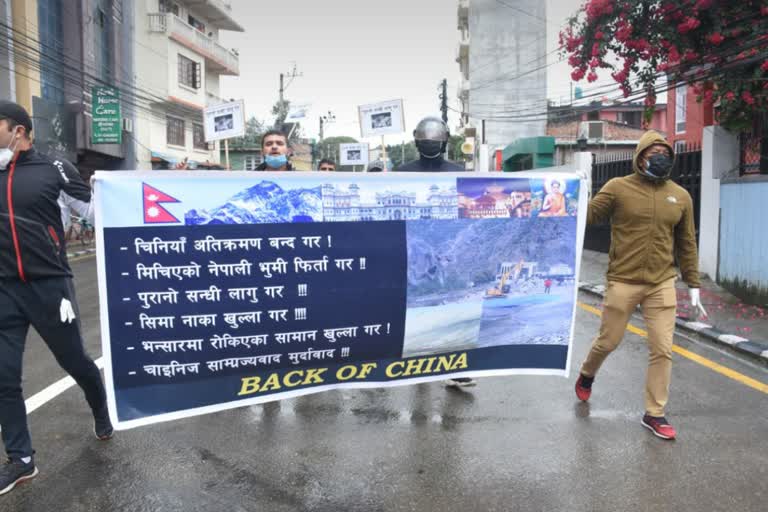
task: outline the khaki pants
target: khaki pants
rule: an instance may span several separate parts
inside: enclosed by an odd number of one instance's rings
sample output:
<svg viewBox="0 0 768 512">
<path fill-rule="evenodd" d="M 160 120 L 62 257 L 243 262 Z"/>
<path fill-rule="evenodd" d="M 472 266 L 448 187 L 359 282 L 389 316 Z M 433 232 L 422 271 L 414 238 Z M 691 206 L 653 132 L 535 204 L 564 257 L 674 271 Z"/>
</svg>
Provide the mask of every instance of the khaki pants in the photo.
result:
<svg viewBox="0 0 768 512">
<path fill-rule="evenodd" d="M 637 305 L 641 305 L 648 333 L 649 357 L 645 393 L 645 407 L 648 414 L 654 416 L 663 416 L 668 397 L 671 374 L 671 359 L 676 313 L 676 294 L 674 278 L 657 285 L 632 285 L 613 281 L 608 284 L 599 336 L 594 340 L 589 353 L 581 368 L 581 373 L 588 377 L 594 377 L 605 359 L 621 342 L 630 317 Z"/>
</svg>

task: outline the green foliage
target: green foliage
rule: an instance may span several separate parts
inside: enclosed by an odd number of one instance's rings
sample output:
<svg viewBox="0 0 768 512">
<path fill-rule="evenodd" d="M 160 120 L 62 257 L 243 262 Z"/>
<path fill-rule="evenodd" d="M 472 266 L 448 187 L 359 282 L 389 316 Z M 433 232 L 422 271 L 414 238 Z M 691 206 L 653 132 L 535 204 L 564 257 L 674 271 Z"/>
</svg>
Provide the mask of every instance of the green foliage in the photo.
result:
<svg viewBox="0 0 768 512">
<path fill-rule="evenodd" d="M 347 136 L 337 136 L 333 137 L 328 137 L 317 143 L 316 148 L 316 158 L 317 162 L 324 158 L 332 160 L 336 163 L 337 171 L 345 171 L 349 172 L 353 171 L 352 166 L 340 166 L 339 161 L 340 161 L 339 144 L 348 143 L 358 143 L 357 139 Z"/>
</svg>

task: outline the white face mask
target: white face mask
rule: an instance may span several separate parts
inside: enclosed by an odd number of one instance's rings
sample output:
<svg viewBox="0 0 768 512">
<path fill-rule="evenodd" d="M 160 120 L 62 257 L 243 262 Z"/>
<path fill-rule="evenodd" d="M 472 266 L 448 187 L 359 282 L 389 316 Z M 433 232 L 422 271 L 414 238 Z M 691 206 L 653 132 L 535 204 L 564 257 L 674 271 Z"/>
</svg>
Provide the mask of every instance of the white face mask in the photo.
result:
<svg viewBox="0 0 768 512">
<path fill-rule="evenodd" d="M 5 170 L 14 157 L 15 150 L 18 145 L 18 139 L 15 139 L 16 131 L 15 129 L 12 137 L 11 142 L 6 148 L 0 149 L 0 170 Z M 15 140 L 17 144 L 13 144 Z M 13 149 L 11 149 L 11 145 L 13 145 Z"/>
</svg>

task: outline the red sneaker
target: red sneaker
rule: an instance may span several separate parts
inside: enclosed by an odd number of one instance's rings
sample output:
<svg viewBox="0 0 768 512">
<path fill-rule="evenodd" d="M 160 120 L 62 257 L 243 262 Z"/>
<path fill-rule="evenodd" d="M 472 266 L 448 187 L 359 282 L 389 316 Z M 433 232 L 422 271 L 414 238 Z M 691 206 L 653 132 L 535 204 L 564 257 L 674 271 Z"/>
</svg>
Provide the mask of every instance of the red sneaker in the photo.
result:
<svg viewBox="0 0 768 512">
<path fill-rule="evenodd" d="M 652 431 L 655 436 L 667 440 L 674 440 L 676 437 L 676 432 L 673 426 L 669 424 L 665 417 L 655 417 L 645 414 L 642 420 L 642 425 Z"/>
<path fill-rule="evenodd" d="M 591 388 L 594 378 L 585 377 L 584 375 L 580 374 L 576 382 L 575 387 L 575 391 L 578 399 L 584 402 L 588 401 L 591 395 Z"/>
</svg>

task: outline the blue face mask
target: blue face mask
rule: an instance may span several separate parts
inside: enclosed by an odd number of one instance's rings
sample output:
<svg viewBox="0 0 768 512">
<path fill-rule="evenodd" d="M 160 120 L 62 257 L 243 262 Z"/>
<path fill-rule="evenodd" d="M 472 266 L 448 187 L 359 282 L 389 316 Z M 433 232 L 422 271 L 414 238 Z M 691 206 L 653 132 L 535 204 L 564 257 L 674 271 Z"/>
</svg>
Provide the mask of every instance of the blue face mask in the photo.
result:
<svg viewBox="0 0 768 512">
<path fill-rule="evenodd" d="M 268 168 L 277 169 L 287 164 L 287 156 L 283 154 L 281 155 L 265 155 L 265 162 Z"/>
</svg>

